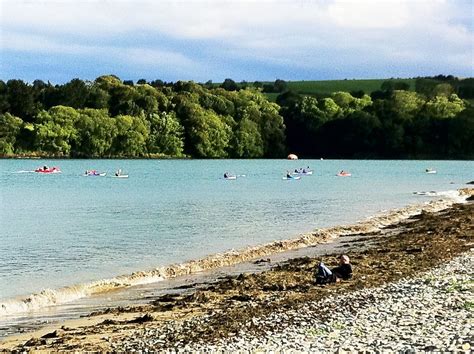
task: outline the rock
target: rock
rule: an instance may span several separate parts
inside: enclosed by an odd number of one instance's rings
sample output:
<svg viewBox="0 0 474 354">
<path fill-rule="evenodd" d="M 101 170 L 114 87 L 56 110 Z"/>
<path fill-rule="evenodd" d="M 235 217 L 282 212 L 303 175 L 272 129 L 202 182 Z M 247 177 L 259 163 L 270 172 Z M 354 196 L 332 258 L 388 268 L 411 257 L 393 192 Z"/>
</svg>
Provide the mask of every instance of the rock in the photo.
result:
<svg viewBox="0 0 474 354">
<path fill-rule="evenodd" d="M 232 300 L 246 302 L 252 300 L 252 297 L 250 295 L 246 294 L 240 294 L 238 295 L 233 296 L 229 299 Z"/>
<path fill-rule="evenodd" d="M 154 321 L 154 317 L 150 314 L 148 313 L 142 316 L 139 316 L 132 320 L 128 321 L 128 323 L 142 323 L 152 321 Z"/>
<path fill-rule="evenodd" d="M 55 330 L 55 331 L 48 333 L 42 336 L 41 338 L 56 338 L 64 334 L 64 331 L 62 330 Z"/>
<path fill-rule="evenodd" d="M 270 258 L 266 258 L 268 259 L 260 259 L 252 263 L 257 264 L 267 263 L 271 262 Z"/>
<path fill-rule="evenodd" d="M 45 345 L 46 344 L 46 340 L 44 339 L 35 338 L 31 338 L 31 339 L 24 343 L 24 346 L 30 347 L 33 346 Z"/>
</svg>

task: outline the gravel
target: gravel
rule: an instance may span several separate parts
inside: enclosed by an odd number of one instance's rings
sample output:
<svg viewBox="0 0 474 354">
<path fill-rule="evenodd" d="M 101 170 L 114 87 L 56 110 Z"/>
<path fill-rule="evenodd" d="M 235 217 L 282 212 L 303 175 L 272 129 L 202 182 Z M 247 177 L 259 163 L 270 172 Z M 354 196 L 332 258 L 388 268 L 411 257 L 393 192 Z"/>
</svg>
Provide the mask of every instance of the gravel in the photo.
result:
<svg viewBox="0 0 474 354">
<path fill-rule="evenodd" d="M 414 278 L 406 279 L 376 288 L 365 289 L 342 295 L 334 295 L 318 302 L 308 302 L 296 310 L 282 310 L 262 318 L 255 317 L 248 323 L 243 322 L 240 332 L 214 342 L 187 342 L 185 331 L 197 322 L 204 323 L 212 314 L 201 316 L 180 323 L 172 322 L 166 323 L 160 328 L 137 330 L 134 335 L 111 345 L 122 351 L 167 351 L 171 352 L 196 351 L 308 351 L 314 352 L 391 351 L 407 353 L 426 351 L 458 351 L 471 352 L 474 345 L 473 315 L 474 307 L 473 287 L 474 251 L 467 253 Z M 256 325 L 261 331 L 257 334 L 253 332 Z"/>
</svg>

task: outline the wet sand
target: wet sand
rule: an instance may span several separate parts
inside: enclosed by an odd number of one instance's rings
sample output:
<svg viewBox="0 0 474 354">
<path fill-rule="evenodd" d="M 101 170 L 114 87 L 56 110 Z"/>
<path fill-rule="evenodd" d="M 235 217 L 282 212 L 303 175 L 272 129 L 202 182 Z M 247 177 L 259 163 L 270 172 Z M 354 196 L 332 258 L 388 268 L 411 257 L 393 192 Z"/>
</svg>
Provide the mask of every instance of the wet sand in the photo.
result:
<svg viewBox="0 0 474 354">
<path fill-rule="evenodd" d="M 148 303 L 140 305 L 105 309 L 82 318 L 44 328 L 34 332 L 6 338 L 0 345 L 2 350 L 122 350 L 133 349 L 127 345 L 140 333 L 167 328 L 149 349 L 154 350 L 182 347 L 188 343 L 213 343 L 223 338 L 236 335 L 242 327 L 258 336 L 264 328 L 252 322 L 252 318 L 265 316 L 284 309 L 297 309 L 310 301 L 317 301 L 331 296 L 379 286 L 404 278 L 414 276 L 446 262 L 472 248 L 474 237 L 474 205 L 472 201 L 466 204 L 459 204 L 440 212 L 421 214 L 377 232 L 363 233 L 341 236 L 336 243 L 305 248 L 294 252 L 287 261 L 284 254 L 267 257 L 247 265 L 247 269 L 237 268 L 223 277 L 222 273 L 210 273 L 196 284 L 187 282 L 179 284 L 169 293 L 149 298 Z M 314 284 L 314 271 L 321 259 L 329 266 L 335 266 L 340 253 L 349 253 L 354 270 L 353 280 L 321 287 Z M 236 274 L 236 269 L 242 270 L 241 274 Z"/>
</svg>

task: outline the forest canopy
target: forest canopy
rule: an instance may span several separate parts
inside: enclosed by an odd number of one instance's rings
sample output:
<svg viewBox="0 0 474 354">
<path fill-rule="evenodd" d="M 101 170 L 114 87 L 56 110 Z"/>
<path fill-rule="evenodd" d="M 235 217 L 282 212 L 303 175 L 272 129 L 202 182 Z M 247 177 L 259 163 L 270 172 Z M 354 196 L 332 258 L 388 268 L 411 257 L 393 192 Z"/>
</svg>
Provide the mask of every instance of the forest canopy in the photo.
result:
<svg viewBox="0 0 474 354">
<path fill-rule="evenodd" d="M 327 94 L 305 94 L 291 90 L 285 81 L 278 79 L 273 83 L 237 83 L 227 78 L 222 84 L 185 82 L 167 83 L 160 80 L 123 81 L 114 75 L 106 75 L 91 81 L 75 79 L 59 86 L 39 80 L 29 83 L 19 80 L 0 81 L 0 155 L 5 156 L 19 156 L 23 155 L 88 158 L 132 157 L 255 158 L 281 158 L 292 152 L 304 157 L 355 158 L 474 158 L 474 110 L 469 101 L 474 95 L 474 79 L 460 80 L 451 76 L 440 76 L 429 78 L 416 78 L 414 88 L 404 81 L 390 80 L 383 82 L 378 90 L 337 91 Z M 276 103 L 268 99 L 273 93 Z"/>
</svg>

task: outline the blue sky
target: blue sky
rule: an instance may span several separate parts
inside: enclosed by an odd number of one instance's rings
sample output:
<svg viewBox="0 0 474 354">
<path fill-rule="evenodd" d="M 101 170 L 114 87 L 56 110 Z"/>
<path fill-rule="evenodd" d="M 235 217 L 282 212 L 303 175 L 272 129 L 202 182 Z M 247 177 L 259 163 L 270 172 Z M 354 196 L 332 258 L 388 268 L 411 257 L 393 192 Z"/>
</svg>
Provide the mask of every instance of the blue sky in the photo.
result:
<svg viewBox="0 0 474 354">
<path fill-rule="evenodd" d="M 36 79 L 49 80 L 54 83 L 62 83 L 77 77 L 90 80 L 104 74 L 114 74 L 123 79 L 160 79 L 167 81 L 187 80 L 220 82 L 226 78 L 251 81 L 272 81 L 278 78 L 286 80 L 324 80 L 329 79 L 407 77 L 443 74 L 451 74 L 462 77 L 474 76 L 474 20 L 472 0 L 258 0 L 177 0 L 171 1 L 129 0 L 0 0 L 0 80 L 18 78 L 29 81 Z"/>
</svg>

